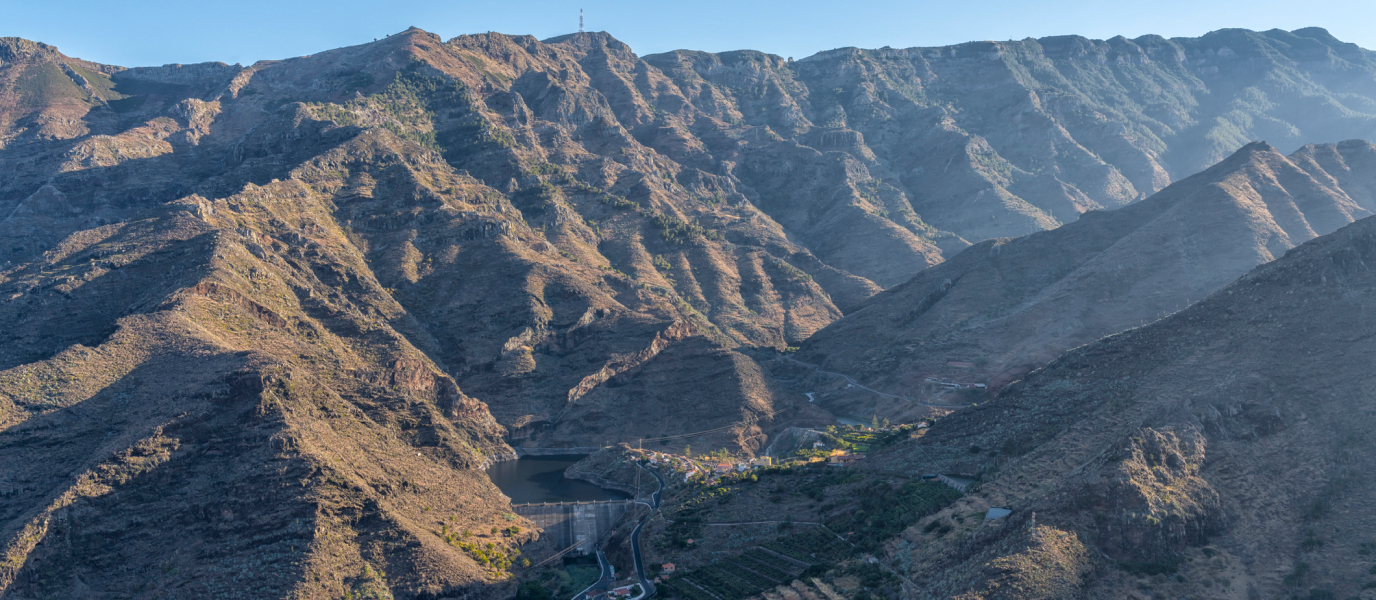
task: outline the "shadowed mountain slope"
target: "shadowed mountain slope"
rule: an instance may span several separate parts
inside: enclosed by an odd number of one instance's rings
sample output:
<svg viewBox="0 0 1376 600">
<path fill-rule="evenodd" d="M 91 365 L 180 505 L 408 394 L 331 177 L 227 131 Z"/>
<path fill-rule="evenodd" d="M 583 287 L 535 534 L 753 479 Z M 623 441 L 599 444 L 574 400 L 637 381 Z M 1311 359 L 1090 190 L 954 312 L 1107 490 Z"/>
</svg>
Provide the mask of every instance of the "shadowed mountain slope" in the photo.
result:
<svg viewBox="0 0 1376 600">
<path fill-rule="evenodd" d="M 923 439 L 903 443 L 873 460 L 877 469 L 982 474 L 977 490 L 933 520 L 942 521 L 990 506 L 1010 507 L 1014 514 L 1002 521 L 957 525 L 963 534 L 947 536 L 924 523 L 905 534 L 913 554 L 900 558 L 920 580 L 931 581 L 930 597 L 991 598 L 1131 597 L 1355 597 L 1370 578 L 1370 539 L 1376 532 L 1372 515 L 1375 406 L 1371 398 L 1376 280 L 1370 266 L 1376 258 L 1376 219 L 1368 218 L 1295 248 L 1182 312 L 1069 352 L 1006 390 L 998 398 L 940 420 Z M 1133 572 L 1171 576 L 1138 579 Z"/>
<path fill-rule="evenodd" d="M 927 379 L 986 382 L 996 390 L 1073 347 L 1161 317 L 1195 302 L 1259 264 L 1268 262 L 1296 245 L 1376 212 L 1369 189 L 1376 184 L 1376 146 L 1355 140 L 1335 145 L 1307 146 L 1287 158 L 1265 143 L 1253 143 L 1210 169 L 1172 185 L 1147 200 L 1113 211 L 1094 211 L 1058 229 L 1020 238 L 985 241 L 891 290 L 806 341 L 799 358 L 915 398 L 946 393 Z"/>
</svg>

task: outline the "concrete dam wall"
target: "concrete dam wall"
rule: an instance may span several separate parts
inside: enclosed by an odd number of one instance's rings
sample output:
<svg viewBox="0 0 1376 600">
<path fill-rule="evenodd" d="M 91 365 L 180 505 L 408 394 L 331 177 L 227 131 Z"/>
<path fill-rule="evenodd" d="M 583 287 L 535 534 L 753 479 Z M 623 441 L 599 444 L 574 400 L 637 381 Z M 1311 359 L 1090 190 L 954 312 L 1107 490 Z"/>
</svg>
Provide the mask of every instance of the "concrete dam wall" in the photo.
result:
<svg viewBox="0 0 1376 600">
<path fill-rule="evenodd" d="M 596 541 L 613 528 L 619 520 L 632 510 L 633 500 L 618 501 L 567 503 L 549 503 L 513 505 L 513 511 L 530 520 L 542 529 L 545 536 L 553 536 L 557 547 L 563 549 L 578 543 L 577 553 L 588 553 L 594 550 Z"/>
</svg>

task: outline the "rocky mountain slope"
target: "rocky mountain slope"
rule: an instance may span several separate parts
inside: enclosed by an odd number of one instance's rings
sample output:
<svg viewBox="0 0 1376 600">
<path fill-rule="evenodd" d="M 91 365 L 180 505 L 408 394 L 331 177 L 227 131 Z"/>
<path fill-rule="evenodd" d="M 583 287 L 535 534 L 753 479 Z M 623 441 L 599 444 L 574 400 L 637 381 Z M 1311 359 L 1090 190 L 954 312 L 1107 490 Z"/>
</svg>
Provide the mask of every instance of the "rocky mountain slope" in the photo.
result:
<svg viewBox="0 0 1376 600">
<path fill-rule="evenodd" d="M 510 130 L 496 126 L 464 81 L 471 63 L 429 34 L 413 31 L 374 45 L 246 68 L 215 65 L 97 69 L 108 76 L 92 92 L 67 70 L 85 65 L 42 45 L 8 40 L 0 80 L 23 83 L 33 71 L 65 73 L 37 89 L 14 83 L 0 93 L 10 108 L 0 193 L 0 315 L 6 342 L 0 352 L 0 542 L 5 550 L 0 592 L 13 597 L 142 595 L 343 597 L 391 594 L 503 596 L 519 545 L 535 535 L 479 470 L 534 433 L 546 444 L 600 442 L 608 429 L 625 436 L 734 422 L 712 441 L 722 445 L 762 445 L 765 426 L 782 412 L 753 361 L 732 349 L 798 340 L 840 314 L 813 278 L 770 252 L 789 257 L 863 297 L 878 287 L 820 264 L 748 205 L 701 202 L 687 216 L 660 195 L 676 188 L 634 172 L 617 195 L 618 163 L 583 154 L 601 189 L 516 146 Z M 609 134 L 627 158 L 655 174 L 660 167 L 628 137 Z M 456 167 L 455 163 L 514 174 L 499 191 Z M 688 302 L 706 298 L 721 306 L 711 322 Z M 670 288 L 675 275 L 698 292 L 686 300 Z M 724 233 L 739 229 L 755 246 L 732 243 Z M 498 409 L 504 427 L 459 379 Z M 676 411 L 698 411 L 696 422 L 667 418 Z M 689 386 L 704 395 L 693 404 L 678 397 Z M 696 219 L 718 214 L 711 230 Z M 688 257 L 706 266 L 695 275 Z"/>
<path fill-rule="evenodd" d="M 728 158 L 742 181 L 760 193 L 759 205 L 804 240 L 817 218 L 817 200 L 802 201 L 799 187 L 825 175 L 823 168 L 779 163 L 780 143 L 804 145 L 865 169 L 854 187 L 877 211 L 903 223 L 912 218 L 973 242 L 1050 228 L 1087 210 L 1122 206 L 1214 164 L 1251 140 L 1266 139 L 1289 153 L 1304 144 L 1373 136 L 1376 84 L 1371 53 L 1314 28 L 1290 31 L 1221 30 L 1199 38 L 1164 39 L 1158 36 L 1100 41 L 1070 36 L 1008 42 L 979 42 L 939 48 L 837 49 L 796 61 L 746 52 L 713 54 L 678 52 L 644 58 L 675 80 L 699 109 L 714 105 L 736 108 L 743 123 L 764 123 L 784 140 L 769 148 L 770 159 Z M 705 127 L 695 118 L 687 127 L 698 132 Z"/>
<path fill-rule="evenodd" d="M 885 293 L 808 340 L 798 358 L 913 398 L 953 394 L 928 379 L 988 383 L 994 391 L 1072 348 L 1174 312 L 1210 294 L 1257 265 L 1272 260 L 1294 246 L 1376 212 L 1371 190 L 1376 184 L 1376 146 L 1359 140 L 1332 145 L 1309 145 L 1286 157 L 1265 143 L 1252 143 L 1210 169 L 1175 183 L 1144 201 L 1113 211 L 1093 211 L 1058 229 L 1018 238 L 985 241 Z M 857 396 L 826 401 L 834 408 L 873 400 Z M 870 414 L 871 410 L 849 407 L 848 414 Z"/>
<path fill-rule="evenodd" d="M 1370 396 L 1375 279 L 1369 266 L 1376 257 L 1376 219 L 1367 218 L 1294 249 L 1187 309 L 1156 322 L 1071 351 L 988 402 L 940 420 L 924 438 L 904 443 L 872 460 L 876 469 L 983 474 L 976 490 L 935 518 L 938 522 L 990 506 L 1010 507 L 1014 514 L 1003 521 L 960 524 L 949 537 L 924 523 L 906 533 L 919 571 L 932 582 L 931 597 L 993 598 L 1130 597 L 1266 598 L 1287 597 L 1367 597 L 1372 566 L 1373 428 L 1376 411 Z"/>
<path fill-rule="evenodd" d="M 797 344 L 863 303 L 979 239 L 1051 228 L 1080 210 L 1126 204 L 1263 133 L 1284 146 L 1365 134 L 1372 114 L 1371 56 L 1318 30 L 1216 33 L 1197 40 L 1045 40 L 898 51 L 836 51 L 797 61 L 756 53 L 671 53 L 641 58 L 605 33 L 546 39 L 490 34 L 448 40 L 414 29 L 371 43 L 280 61 L 122 68 L 67 57 L 51 46 L 14 38 L 0 39 L 0 546 L 0 595 L 17 597 L 200 596 L 205 597 L 502 596 L 517 546 L 533 535 L 478 469 L 519 445 L 582 446 L 716 428 L 694 446 L 757 450 L 788 425 L 830 421 L 830 415 L 778 384 L 754 357 Z M 1330 167 L 1336 155 L 1316 152 L 1312 162 L 1356 202 L 1364 179 Z"/>
<path fill-rule="evenodd" d="M 63 213 L 9 217 L 4 226 L 82 227 L 36 259 L 6 271 L 0 289 L 6 342 L 0 362 L 0 540 L 6 561 L 0 568 L 0 593 L 14 598 L 182 595 L 200 597 L 336 597 L 392 587 L 437 593 L 459 589 L 489 590 L 506 566 L 446 542 L 434 533 L 445 526 L 478 530 L 505 558 L 531 534 L 495 536 L 509 507 L 479 468 L 510 450 L 486 406 L 468 396 L 384 315 L 401 315 L 340 228 L 313 223 L 305 183 L 257 185 L 214 203 L 192 196 L 179 203 L 144 205 L 103 226 L 88 222 L 101 213 L 87 201 L 46 186 L 18 208 L 67 204 Z M 293 200 L 276 229 L 254 229 L 254 217 L 269 219 Z M 279 238 L 303 234 L 291 251 Z"/>
<path fill-rule="evenodd" d="M 700 402 L 705 415 L 752 424 L 782 411 L 759 368 L 735 347 L 779 348 L 804 338 L 841 314 L 817 281 L 828 281 L 836 297 L 864 298 L 879 287 L 821 263 L 752 206 L 722 192 L 731 184 L 699 172 L 700 184 L 672 182 L 680 167 L 642 146 L 618 127 L 588 134 L 597 149 L 627 164 L 590 152 L 563 132 L 571 119 L 589 127 L 615 119 L 600 92 L 584 88 L 568 101 L 579 116 L 510 129 L 486 103 L 520 102 L 519 95 L 490 90 L 472 52 L 415 30 L 374 44 L 246 68 L 208 65 L 112 70 L 115 93 L 155 91 L 120 99 L 127 104 L 90 110 L 101 118 L 121 120 L 122 133 L 46 140 L 15 137 L 2 159 L 17 175 L 7 182 L 5 263 L 22 266 L 83 228 L 122 220 L 171 200 L 193 204 L 199 216 L 225 213 L 217 204 L 249 192 L 291 198 L 260 220 L 239 215 L 224 223 L 266 250 L 300 246 L 337 227 L 388 301 L 405 308 L 386 315 L 440 368 L 488 402 L 516 440 L 538 436 L 543 444 L 604 442 L 599 432 L 611 428 L 629 435 L 665 432 L 664 402 L 679 402 L 672 389 L 690 384 L 707 393 Z M 555 45 L 538 64 L 515 63 L 547 73 L 580 69 L 571 50 Z M 747 425 L 720 442 L 758 444 L 761 430 Z M 51 49 L 5 68 L 30 69 L 44 60 L 65 61 Z M 331 286 L 351 285 L 347 272 L 322 273 Z M 689 380 L 704 372 L 719 374 L 702 387 Z M 485 185 L 475 171 L 503 189 Z"/>
</svg>

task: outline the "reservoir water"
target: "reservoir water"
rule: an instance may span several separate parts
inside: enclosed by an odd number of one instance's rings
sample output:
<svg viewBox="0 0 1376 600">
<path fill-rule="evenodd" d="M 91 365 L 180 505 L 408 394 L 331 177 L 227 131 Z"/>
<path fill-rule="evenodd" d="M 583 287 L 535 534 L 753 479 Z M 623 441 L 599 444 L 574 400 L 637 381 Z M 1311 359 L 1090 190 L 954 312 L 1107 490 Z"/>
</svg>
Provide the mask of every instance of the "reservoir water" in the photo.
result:
<svg viewBox="0 0 1376 600">
<path fill-rule="evenodd" d="M 495 485 L 516 504 L 556 502 L 629 499 L 630 495 L 619 491 L 603 489 L 589 482 L 564 478 L 563 471 L 587 455 L 549 455 L 523 457 L 517 460 L 499 462 L 489 467 L 486 472 Z"/>
<path fill-rule="evenodd" d="M 854 425 L 869 426 L 873 419 L 861 419 L 853 417 L 839 416 L 839 415 L 835 418 L 841 425 Z"/>
</svg>

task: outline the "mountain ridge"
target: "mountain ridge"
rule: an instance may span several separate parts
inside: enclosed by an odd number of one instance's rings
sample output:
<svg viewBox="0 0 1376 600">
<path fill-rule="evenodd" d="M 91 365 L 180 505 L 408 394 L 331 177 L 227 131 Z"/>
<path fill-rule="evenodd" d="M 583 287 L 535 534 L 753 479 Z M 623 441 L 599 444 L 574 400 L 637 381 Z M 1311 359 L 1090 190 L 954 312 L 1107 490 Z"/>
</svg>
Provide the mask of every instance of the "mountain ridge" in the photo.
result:
<svg viewBox="0 0 1376 600">
<path fill-rule="evenodd" d="M 1312 589 L 1339 597 L 1360 593 L 1368 568 L 1358 559 L 1372 524 L 1367 519 L 1370 480 L 1359 476 L 1370 459 L 1366 421 L 1376 415 L 1367 396 L 1357 391 L 1369 384 L 1361 366 L 1369 356 L 1368 266 L 1376 220 L 1366 218 L 1292 249 L 1190 307 L 1158 321 L 1077 348 L 1011 386 L 996 399 L 940 420 L 924 438 L 885 451 L 874 467 L 880 470 L 983 472 L 980 488 L 934 519 L 939 522 L 981 506 L 1013 507 L 1015 516 L 1004 526 L 984 524 L 962 538 L 943 541 L 926 529 L 912 558 L 939 584 L 931 595 L 970 598 L 1099 596 L 1116 597 L 1153 593 L 1277 597 Z M 1065 543 L 1082 554 L 1066 563 L 1040 564 L 1017 558 L 1030 537 L 1031 547 Z M 1145 569 L 1180 575 L 1169 579 L 1132 575 Z M 1299 477 L 1313 485 L 1277 486 L 1273 482 Z M 1006 569 L 982 568 L 996 558 Z"/>
<path fill-rule="evenodd" d="M 1376 146 L 1356 140 L 1333 145 L 1308 146 L 1285 158 L 1264 142 L 1252 143 L 1212 168 L 1173 184 L 1151 198 L 1114 211 L 1085 213 L 1078 222 L 1023 238 L 986 241 L 884 293 L 806 341 L 798 358 L 844 372 L 879 388 L 916 397 L 931 396 L 929 378 L 987 382 L 993 392 L 1070 349 L 1186 307 L 1259 264 L 1269 262 L 1295 245 L 1374 213 L 1368 192 L 1375 171 Z M 1335 175 L 1324 172 L 1313 157 L 1325 156 Z M 1363 200 L 1361 204 L 1345 192 L 1339 177 Z M 901 401 L 885 405 L 890 410 L 903 410 Z M 950 362 L 969 364 L 952 368 Z"/>
<path fill-rule="evenodd" d="M 798 62 L 753 52 L 638 55 L 608 35 L 578 34 L 545 42 L 501 33 L 441 38 L 414 28 L 376 42 L 246 66 L 215 63 L 126 68 L 85 63 L 35 43 L 6 41 L 0 74 L 0 332 L 0 491 L 1 593 L 27 596 L 153 594 L 328 597 L 382 595 L 509 596 L 516 549 L 538 535 L 480 471 L 520 447 L 582 447 L 703 431 L 691 445 L 757 454 L 782 430 L 835 421 L 770 359 L 904 281 L 998 244 L 985 238 L 1047 230 L 1090 208 L 1142 207 L 1139 196 L 1274 129 L 1278 145 L 1319 141 L 1332 130 L 1366 132 L 1370 58 L 1299 33 L 1223 32 L 1204 41 L 996 43 L 932 50 L 843 52 Z M 1340 168 L 1342 149 L 1315 146 L 1293 171 L 1369 200 L 1371 187 Z M 1275 229 L 1297 240 L 1356 213 L 1350 208 L 1311 228 Z M 1180 60 L 1144 62 L 1152 47 Z"/>
</svg>

